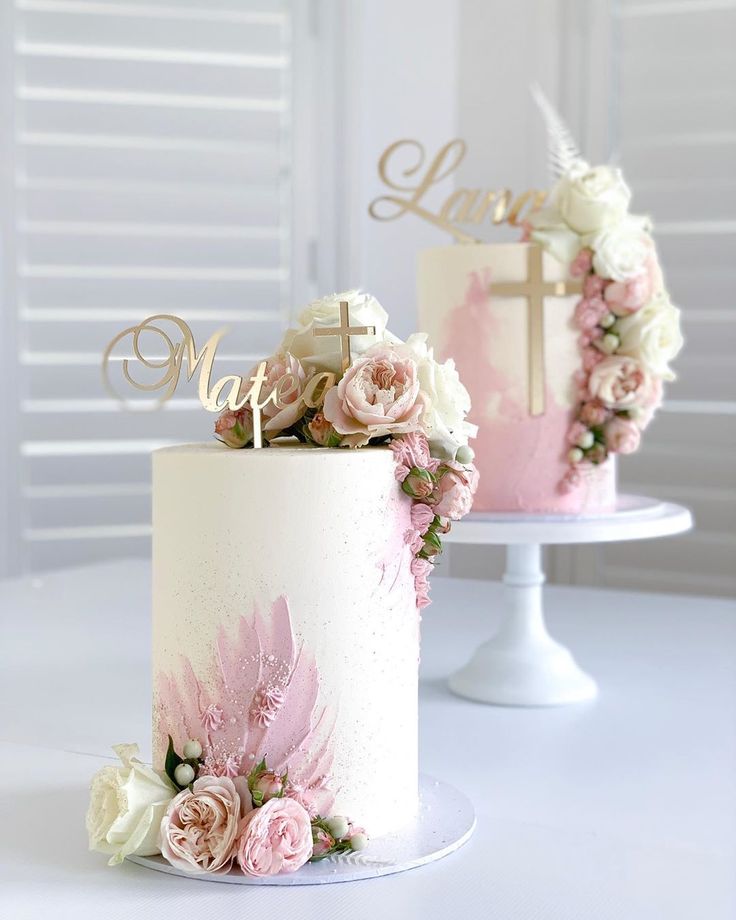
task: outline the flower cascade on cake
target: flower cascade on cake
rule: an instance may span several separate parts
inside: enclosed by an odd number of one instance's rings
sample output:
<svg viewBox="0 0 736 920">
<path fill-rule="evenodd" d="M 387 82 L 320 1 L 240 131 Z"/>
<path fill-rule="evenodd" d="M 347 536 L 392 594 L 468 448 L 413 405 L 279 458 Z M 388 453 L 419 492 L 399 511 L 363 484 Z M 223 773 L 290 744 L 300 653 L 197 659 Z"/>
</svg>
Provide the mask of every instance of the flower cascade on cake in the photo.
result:
<svg viewBox="0 0 736 920">
<path fill-rule="evenodd" d="M 265 360 L 265 380 L 261 395 L 265 403 L 263 433 L 267 443 L 289 438 L 318 447 L 352 449 L 388 444 L 396 459 L 396 477 L 403 491 L 413 499 L 411 526 L 404 537 L 411 550 L 418 608 L 429 604 L 428 576 L 442 549 L 441 536 L 470 510 L 479 479 L 468 442 L 478 429 L 466 419 L 471 407 L 469 394 L 460 380 L 453 360 L 437 362 L 425 334 L 413 334 L 404 343 L 387 329 L 387 313 L 372 295 L 354 290 L 315 300 L 298 316 L 298 326 L 288 329 L 277 352 Z M 232 449 L 254 446 L 253 410 L 247 406 L 237 411 L 225 409 L 215 421 L 215 435 Z M 349 345 L 337 332 L 341 323 L 341 303 L 356 333 L 349 336 Z"/>
<path fill-rule="evenodd" d="M 287 600 L 279 597 L 268 617 L 241 618 L 236 635 L 221 633 L 206 671 L 196 672 L 187 658 L 181 675 L 162 674 L 157 678 L 162 720 L 168 719 L 168 744 L 163 771 L 156 771 L 137 760 L 137 744 L 115 746 L 121 765 L 104 767 L 93 777 L 87 822 L 90 849 L 110 854 L 109 865 L 119 864 L 128 856 L 161 856 L 176 869 L 191 874 L 224 874 L 236 868 L 249 877 L 263 877 L 294 872 L 308 862 L 362 850 L 369 844 L 365 830 L 343 816 L 329 814 L 335 796 L 330 789 L 329 768 L 332 761 L 330 714 L 318 706 L 319 674 L 312 656 L 295 642 Z"/>
<path fill-rule="evenodd" d="M 578 402 L 566 447 L 569 467 L 558 488 L 564 492 L 576 487 L 586 466 L 601 464 L 613 453 L 631 453 L 639 447 L 641 435 L 662 402 L 664 382 L 676 379 L 670 364 L 683 346 L 679 312 L 667 294 L 648 218 L 630 213 L 631 192 L 619 168 L 609 165 L 590 166 L 580 155 L 566 127 L 544 97 L 537 97 L 549 132 L 551 169 L 559 177 L 545 207 L 529 215 L 524 236 L 538 243 L 560 261 L 570 265 L 570 274 L 583 281 L 583 294 L 577 305 L 574 321 L 578 329 L 581 363 L 576 379 Z"/>
</svg>

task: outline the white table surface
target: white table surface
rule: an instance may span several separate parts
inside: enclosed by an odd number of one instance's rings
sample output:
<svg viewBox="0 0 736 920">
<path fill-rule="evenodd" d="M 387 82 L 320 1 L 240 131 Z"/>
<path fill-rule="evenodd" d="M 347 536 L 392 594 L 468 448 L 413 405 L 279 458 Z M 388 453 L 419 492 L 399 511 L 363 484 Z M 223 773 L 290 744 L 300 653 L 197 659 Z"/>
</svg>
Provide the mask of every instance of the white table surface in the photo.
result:
<svg viewBox="0 0 736 920">
<path fill-rule="evenodd" d="M 452 697 L 444 680 L 494 628 L 484 611 L 501 587 L 480 582 L 434 579 L 434 605 L 425 611 L 421 679 L 421 761 L 423 769 L 466 790 L 477 806 L 478 828 L 469 845 L 441 862 L 393 877 L 319 888 L 242 888 L 169 877 L 128 864 L 112 870 L 102 855 L 87 852 L 84 825 L 88 780 L 117 742 L 137 740 L 147 756 L 150 747 L 149 566 L 143 561 L 126 561 L 0 583 L 2 682 L 0 689 L 1 822 L 0 845 L 0 915 L 15 920 L 34 918 L 109 920 L 254 917 L 258 920 L 492 918 L 503 920 L 734 920 L 736 913 L 736 605 L 732 601 L 549 587 L 546 608 L 550 629 L 599 681 L 600 697 L 592 703 L 556 709 L 494 708 Z"/>
</svg>

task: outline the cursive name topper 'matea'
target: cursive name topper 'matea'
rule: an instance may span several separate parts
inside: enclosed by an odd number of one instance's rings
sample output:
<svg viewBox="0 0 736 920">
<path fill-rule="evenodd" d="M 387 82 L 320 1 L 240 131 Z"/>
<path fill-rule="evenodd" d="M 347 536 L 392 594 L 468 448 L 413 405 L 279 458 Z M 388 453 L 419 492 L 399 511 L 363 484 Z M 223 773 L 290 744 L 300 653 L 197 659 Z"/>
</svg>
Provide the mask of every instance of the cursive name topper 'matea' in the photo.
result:
<svg viewBox="0 0 736 920">
<path fill-rule="evenodd" d="M 226 408 L 236 412 L 248 405 L 253 413 L 254 447 L 262 447 L 261 410 L 271 402 L 278 408 L 283 408 L 287 398 L 298 391 L 299 384 L 292 374 L 284 374 L 264 398 L 262 392 L 267 374 L 265 360 L 259 363 L 251 376 L 225 375 L 212 384 L 211 379 L 217 348 L 227 329 L 215 331 L 198 353 L 192 331 L 186 322 L 171 314 L 156 314 L 118 333 L 108 345 L 103 354 L 102 371 L 104 384 L 112 395 L 124 402 L 124 398 L 117 393 L 110 378 L 110 365 L 113 352 L 120 343 L 129 339 L 134 361 L 150 371 L 160 372 L 158 378 L 146 384 L 133 376 L 130 368 L 131 358 L 127 357 L 122 360 L 122 374 L 128 384 L 137 390 L 151 393 L 163 391 L 158 400 L 159 405 L 171 398 L 177 388 L 184 364 L 187 381 L 199 370 L 198 397 L 203 407 L 209 412 L 220 412 Z M 298 398 L 313 409 L 320 403 L 326 389 L 335 385 L 335 375 L 330 372 L 322 372 L 311 377 Z M 164 356 L 148 357 L 143 353 L 141 338 L 145 334 L 152 335 L 160 348 L 165 347 Z M 180 334 L 176 339 L 161 327 L 161 323 L 172 323 Z"/>
<path fill-rule="evenodd" d="M 454 172 L 463 160 L 467 149 L 464 141 L 455 138 L 444 145 L 431 160 L 427 159 L 423 145 L 416 140 L 402 139 L 391 144 L 381 155 L 378 165 L 378 176 L 391 192 L 375 199 L 369 206 L 369 214 L 377 220 L 386 221 L 394 220 L 406 213 L 412 213 L 451 234 L 457 241 L 465 243 L 478 243 L 483 241 L 458 225 L 466 224 L 479 225 L 489 217 L 493 225 L 507 223 L 516 227 L 523 221 L 522 212 L 526 209 L 530 212 L 540 208 L 547 196 L 546 191 L 535 189 L 527 190 L 515 197 L 510 189 L 487 190 L 461 187 L 450 193 L 436 213 L 424 202 L 429 190 Z"/>
</svg>

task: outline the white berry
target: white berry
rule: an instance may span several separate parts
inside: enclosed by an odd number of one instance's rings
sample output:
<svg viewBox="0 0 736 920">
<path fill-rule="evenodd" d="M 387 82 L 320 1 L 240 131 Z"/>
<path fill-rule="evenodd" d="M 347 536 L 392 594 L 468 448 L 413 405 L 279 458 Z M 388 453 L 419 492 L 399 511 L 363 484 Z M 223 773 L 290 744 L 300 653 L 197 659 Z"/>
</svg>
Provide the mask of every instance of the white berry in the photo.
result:
<svg viewBox="0 0 736 920">
<path fill-rule="evenodd" d="M 352 836 L 349 841 L 352 850 L 357 852 L 365 849 L 368 845 L 368 839 L 366 835 L 362 833 L 359 833 Z"/>
<path fill-rule="evenodd" d="M 193 769 L 189 764 L 183 763 L 175 767 L 174 777 L 177 784 L 181 787 L 188 786 L 194 779 L 195 774 Z"/>
<path fill-rule="evenodd" d="M 192 739 L 186 742 L 183 747 L 183 754 L 185 759 L 199 759 L 202 754 L 202 744 L 197 740 Z"/>
<path fill-rule="evenodd" d="M 334 838 L 341 839 L 349 832 L 349 824 L 346 818 L 342 816 L 333 816 L 325 821 L 325 824 Z"/>
</svg>

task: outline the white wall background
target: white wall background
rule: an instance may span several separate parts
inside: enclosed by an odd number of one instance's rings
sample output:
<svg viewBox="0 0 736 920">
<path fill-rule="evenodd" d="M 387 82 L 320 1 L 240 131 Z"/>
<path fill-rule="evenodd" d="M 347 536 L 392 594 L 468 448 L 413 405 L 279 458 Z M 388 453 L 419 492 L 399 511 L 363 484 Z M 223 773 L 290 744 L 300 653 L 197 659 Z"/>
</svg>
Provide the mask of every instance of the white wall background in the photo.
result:
<svg viewBox="0 0 736 920">
<path fill-rule="evenodd" d="M 546 183 L 544 134 L 526 88 L 537 79 L 561 109 L 591 159 L 620 156 L 640 208 L 653 211 L 672 294 L 685 310 L 688 347 L 680 361 L 681 377 L 639 455 L 622 463 L 625 486 L 692 504 L 699 524 L 696 534 L 667 541 L 555 552 L 550 571 L 559 580 L 719 593 L 736 590 L 734 520 L 736 505 L 733 259 L 736 230 L 736 4 L 730 0 L 383 0 L 233 0 L 127 3 L 117 0 L 1 0 L 0 5 L 0 164 L 2 412 L 0 564 L 6 573 L 148 551 L 149 448 L 165 441 L 208 437 L 211 421 L 184 392 L 162 414 L 120 412 L 99 388 L 96 359 L 113 331 L 160 308 L 184 315 L 201 338 L 226 321 L 234 327 L 221 367 L 241 366 L 249 354 L 270 348 L 289 313 L 316 293 L 352 285 L 368 287 L 387 305 L 396 333 L 407 334 L 416 327 L 415 260 L 418 249 L 447 241 L 441 232 L 410 216 L 385 224 L 369 219 L 367 205 L 381 191 L 375 166 L 382 149 L 400 137 L 418 138 L 431 153 L 450 137 L 462 136 L 470 149 L 455 181 L 470 186 L 523 188 Z M 480 577 L 496 574 L 500 563 L 478 548 L 454 548 L 445 573 Z"/>
</svg>

